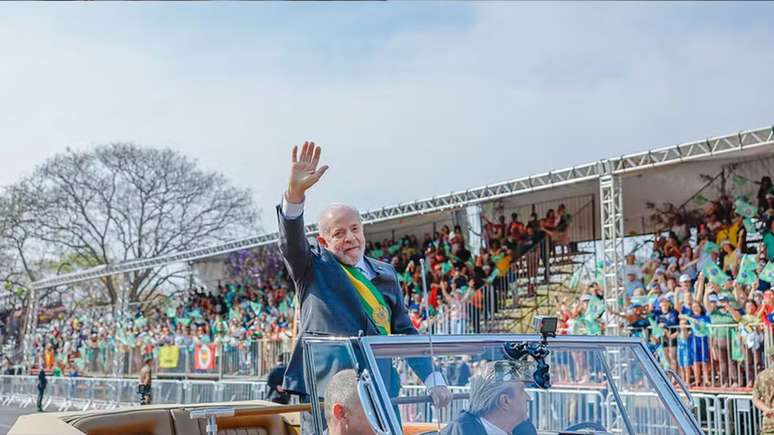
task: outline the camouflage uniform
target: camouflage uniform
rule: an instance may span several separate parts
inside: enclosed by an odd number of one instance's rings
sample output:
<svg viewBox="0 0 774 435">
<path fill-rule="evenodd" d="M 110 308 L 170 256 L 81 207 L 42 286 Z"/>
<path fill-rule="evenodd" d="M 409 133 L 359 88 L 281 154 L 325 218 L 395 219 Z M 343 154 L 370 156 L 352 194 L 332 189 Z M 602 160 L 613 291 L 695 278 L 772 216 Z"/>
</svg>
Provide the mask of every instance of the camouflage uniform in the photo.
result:
<svg viewBox="0 0 774 435">
<path fill-rule="evenodd" d="M 755 380 L 755 384 L 753 390 L 753 396 L 763 402 L 763 404 L 769 407 L 774 407 L 774 367 L 765 370 L 758 374 Z M 774 418 L 771 418 L 764 416 L 759 434 L 762 435 L 774 435 Z"/>
</svg>

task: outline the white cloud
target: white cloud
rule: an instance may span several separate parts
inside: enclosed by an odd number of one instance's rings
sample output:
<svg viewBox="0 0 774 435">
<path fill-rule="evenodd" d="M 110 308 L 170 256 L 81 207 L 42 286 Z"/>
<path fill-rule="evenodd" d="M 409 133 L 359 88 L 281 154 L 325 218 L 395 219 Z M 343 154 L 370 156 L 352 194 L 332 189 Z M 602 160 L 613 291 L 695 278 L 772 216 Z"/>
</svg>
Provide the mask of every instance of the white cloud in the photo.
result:
<svg viewBox="0 0 774 435">
<path fill-rule="evenodd" d="M 63 9 L 31 8 L 37 13 L 0 20 L 0 132 L 5 158 L 0 164 L 0 183 L 10 183 L 45 157 L 68 146 L 84 146 L 116 140 L 171 146 L 197 157 L 206 167 L 223 171 L 238 184 L 253 187 L 268 230 L 274 229 L 272 205 L 284 187 L 290 145 L 312 137 L 325 147 L 324 161 L 333 167 L 310 197 L 309 211 L 315 214 L 327 201 L 347 201 L 367 209 L 640 150 L 772 123 L 771 72 L 774 68 L 773 32 L 763 20 L 757 20 L 761 7 L 720 5 L 562 4 L 481 4 L 468 12 L 460 11 L 461 19 L 379 28 L 375 36 L 359 26 L 377 24 L 365 19 L 385 8 L 401 7 L 410 15 L 412 6 L 390 4 L 367 7 L 336 5 L 342 14 L 329 13 L 317 20 L 307 16 L 298 32 L 291 28 L 301 5 L 287 7 L 288 30 L 251 30 L 248 20 L 213 20 L 212 29 L 191 5 L 164 6 L 165 18 L 179 9 L 183 18 L 165 28 L 157 8 L 117 7 L 84 11 L 83 30 L 77 26 L 79 13 L 70 12 L 64 25 L 57 19 Z M 231 10 L 258 17 L 267 10 L 257 4 Z M 725 24 L 712 14 L 735 10 L 735 25 Z M 444 8 L 444 3 L 421 6 Z"/>
</svg>

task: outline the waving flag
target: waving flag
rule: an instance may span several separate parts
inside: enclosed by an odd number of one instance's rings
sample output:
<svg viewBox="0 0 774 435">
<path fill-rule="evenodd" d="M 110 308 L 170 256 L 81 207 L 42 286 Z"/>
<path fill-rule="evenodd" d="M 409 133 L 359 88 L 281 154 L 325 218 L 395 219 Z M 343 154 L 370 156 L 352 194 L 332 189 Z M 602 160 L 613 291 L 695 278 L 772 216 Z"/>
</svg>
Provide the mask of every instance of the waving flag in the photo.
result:
<svg viewBox="0 0 774 435">
<path fill-rule="evenodd" d="M 200 344 L 195 347 L 194 356 L 195 365 L 195 369 L 200 370 L 209 370 L 215 368 L 215 345 L 211 344 L 205 345 Z"/>
</svg>

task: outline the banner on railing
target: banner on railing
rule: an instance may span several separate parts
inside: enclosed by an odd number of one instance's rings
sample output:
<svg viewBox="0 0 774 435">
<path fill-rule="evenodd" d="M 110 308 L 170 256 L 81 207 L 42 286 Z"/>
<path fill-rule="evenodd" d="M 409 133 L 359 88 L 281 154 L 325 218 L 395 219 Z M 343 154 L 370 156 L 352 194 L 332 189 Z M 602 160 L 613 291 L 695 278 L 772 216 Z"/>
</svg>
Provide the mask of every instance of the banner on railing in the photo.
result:
<svg viewBox="0 0 774 435">
<path fill-rule="evenodd" d="M 200 370 L 209 370 L 215 368 L 215 344 L 204 345 L 196 345 L 194 355 L 195 369 Z"/>
<path fill-rule="evenodd" d="M 169 345 L 160 347 L 159 356 L 159 368 L 175 368 L 178 366 L 179 354 L 179 348 L 174 345 Z"/>
</svg>

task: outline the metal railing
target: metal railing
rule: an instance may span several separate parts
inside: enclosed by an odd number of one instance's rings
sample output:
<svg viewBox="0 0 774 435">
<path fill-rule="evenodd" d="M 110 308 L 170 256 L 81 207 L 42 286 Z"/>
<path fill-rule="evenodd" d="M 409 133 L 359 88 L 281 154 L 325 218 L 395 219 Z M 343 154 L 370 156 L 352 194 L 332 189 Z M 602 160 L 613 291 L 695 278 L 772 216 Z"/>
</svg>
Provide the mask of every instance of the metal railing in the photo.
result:
<svg viewBox="0 0 774 435">
<path fill-rule="evenodd" d="M 130 379 L 102 378 L 75 378 L 49 377 L 42 407 L 46 410 L 66 411 L 73 410 L 110 409 L 120 407 L 139 406 L 136 380 Z M 159 380 L 152 382 L 152 401 L 156 404 L 184 404 L 255 400 L 264 400 L 267 388 L 265 381 L 250 382 L 225 380 L 217 382 L 213 381 L 181 380 Z M 37 376 L 9 376 L 1 375 L 0 380 L 0 406 L 34 407 L 37 399 Z"/>
<path fill-rule="evenodd" d="M 764 368 L 768 367 L 768 362 L 764 355 L 774 343 L 773 329 L 762 324 L 741 324 L 707 324 L 703 329 L 689 325 L 669 327 L 627 328 L 630 335 L 642 337 L 664 368 L 670 368 L 679 374 L 690 387 L 738 388 L 743 389 L 752 388 L 755 378 Z"/>
</svg>

